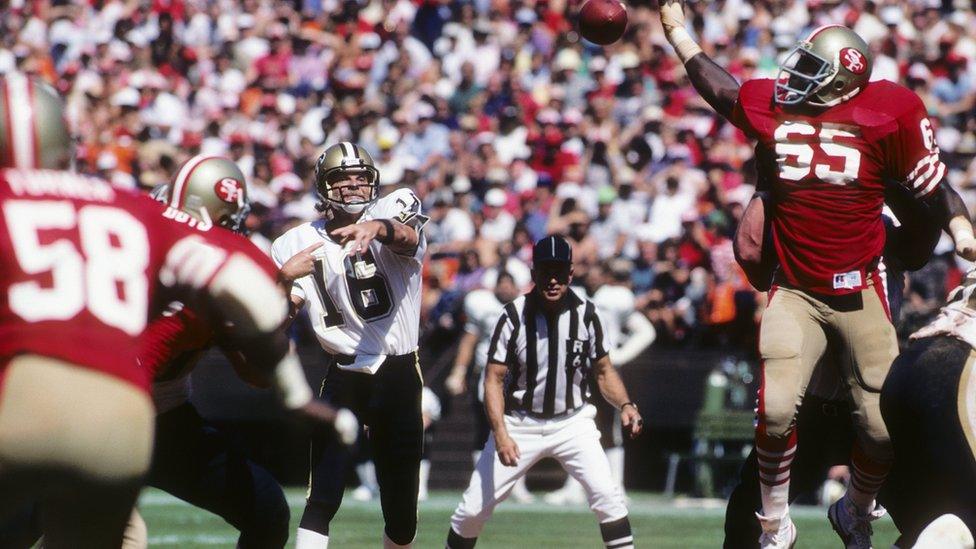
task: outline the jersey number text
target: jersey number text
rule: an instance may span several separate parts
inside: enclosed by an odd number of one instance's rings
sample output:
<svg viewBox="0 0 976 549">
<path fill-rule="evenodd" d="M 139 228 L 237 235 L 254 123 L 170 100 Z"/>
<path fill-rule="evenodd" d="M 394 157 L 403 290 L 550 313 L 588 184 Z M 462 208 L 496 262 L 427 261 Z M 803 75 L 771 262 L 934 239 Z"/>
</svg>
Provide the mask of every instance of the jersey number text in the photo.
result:
<svg viewBox="0 0 976 549">
<path fill-rule="evenodd" d="M 847 185 L 857 178 L 861 162 L 861 151 L 842 142 L 837 142 L 836 138 L 856 138 L 854 133 L 838 127 L 825 126 L 821 127 L 812 125 L 806 122 L 788 121 L 778 126 L 774 132 L 775 150 L 779 167 L 779 177 L 784 180 L 799 181 L 808 177 L 812 171 L 817 178 L 824 182 L 836 185 Z M 796 137 L 816 136 L 818 142 L 795 142 Z"/>
<path fill-rule="evenodd" d="M 71 319 L 85 309 L 102 322 L 132 335 L 142 333 L 147 321 L 148 297 L 148 283 L 145 272 L 149 262 L 148 239 L 144 225 L 126 211 L 109 206 L 88 205 L 77 209 L 70 201 L 38 201 L 12 200 L 3 204 L 3 212 L 17 261 L 22 271 L 36 279 L 10 284 L 8 296 L 10 310 L 28 322 Z M 65 231 L 77 231 L 78 245 L 64 236 Z"/>
<path fill-rule="evenodd" d="M 355 258 L 345 257 L 344 264 L 346 286 L 350 301 L 359 317 L 367 321 L 375 320 L 386 316 L 392 311 L 392 299 L 386 278 L 378 271 L 372 252 L 368 250 Z M 328 271 L 325 258 L 315 261 L 315 283 L 322 300 L 324 323 L 327 328 L 342 326 L 345 322 L 342 311 L 338 308 L 329 292 L 325 282 Z"/>
</svg>

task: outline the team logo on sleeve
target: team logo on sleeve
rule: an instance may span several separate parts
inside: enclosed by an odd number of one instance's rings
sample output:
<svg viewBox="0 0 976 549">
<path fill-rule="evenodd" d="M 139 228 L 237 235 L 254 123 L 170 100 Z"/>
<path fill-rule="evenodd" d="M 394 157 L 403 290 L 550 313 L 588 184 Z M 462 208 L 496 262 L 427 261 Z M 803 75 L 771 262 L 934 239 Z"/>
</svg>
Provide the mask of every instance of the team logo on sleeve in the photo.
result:
<svg viewBox="0 0 976 549">
<path fill-rule="evenodd" d="M 867 63 L 863 54 L 855 48 L 848 47 L 841 50 L 839 54 L 841 65 L 854 74 L 859 75 L 865 72 L 867 68 Z"/>
<path fill-rule="evenodd" d="M 241 182 L 232 178 L 223 178 L 216 183 L 214 189 L 215 193 L 222 201 L 233 204 L 238 203 L 243 199 L 243 188 Z"/>
</svg>

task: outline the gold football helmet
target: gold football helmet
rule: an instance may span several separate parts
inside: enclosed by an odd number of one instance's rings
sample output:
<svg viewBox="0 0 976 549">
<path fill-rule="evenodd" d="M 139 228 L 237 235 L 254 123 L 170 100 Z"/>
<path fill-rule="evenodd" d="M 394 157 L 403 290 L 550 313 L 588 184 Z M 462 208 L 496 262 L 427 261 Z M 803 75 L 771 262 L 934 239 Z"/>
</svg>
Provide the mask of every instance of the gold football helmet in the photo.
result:
<svg viewBox="0 0 976 549">
<path fill-rule="evenodd" d="M 378 198 L 379 180 L 379 173 L 369 153 L 361 146 L 348 142 L 342 142 L 325 149 L 318 159 L 315 169 L 315 182 L 318 193 L 322 200 L 319 209 L 338 208 L 348 213 L 357 214 L 361 212 Z M 336 190 L 331 186 L 330 179 L 339 173 L 346 174 L 364 174 L 370 187 L 368 198 L 364 200 L 348 201 Z"/>
<path fill-rule="evenodd" d="M 10 73 L 0 77 L 0 167 L 11 167 L 29 169 L 68 169 L 71 165 L 73 150 L 72 140 L 65 118 L 61 100 L 56 91 L 47 84 L 19 73 Z"/>
<path fill-rule="evenodd" d="M 809 36 L 797 43 L 787 55 L 777 77 L 774 96 L 777 103 L 784 105 L 806 104 L 823 107 L 836 105 L 856 95 L 869 81 L 873 64 L 872 55 L 866 42 L 852 30 L 840 25 L 827 25 L 811 32 Z"/>
<path fill-rule="evenodd" d="M 185 162 L 179 169 L 173 182 L 158 188 L 152 193 L 154 197 L 172 207 L 183 211 L 205 224 L 213 223 L 237 232 L 243 231 L 243 223 L 250 211 L 245 178 L 239 167 L 233 161 L 222 157 L 198 155 Z"/>
</svg>

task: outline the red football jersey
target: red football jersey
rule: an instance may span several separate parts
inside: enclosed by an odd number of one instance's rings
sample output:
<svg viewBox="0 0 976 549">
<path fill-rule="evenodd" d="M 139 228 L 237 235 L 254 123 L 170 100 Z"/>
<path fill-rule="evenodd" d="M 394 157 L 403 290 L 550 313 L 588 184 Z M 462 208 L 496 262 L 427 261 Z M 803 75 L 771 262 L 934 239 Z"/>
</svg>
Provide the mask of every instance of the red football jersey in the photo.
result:
<svg viewBox="0 0 976 549">
<path fill-rule="evenodd" d="M 145 196 L 112 187 L 102 180 L 59 171 L 0 169 L 0 312 L 0 371 L 13 355 L 28 353 L 49 356 L 108 373 L 149 390 L 149 373 L 137 364 L 139 340 L 151 318 L 173 299 L 188 300 L 207 285 L 233 255 L 228 250 L 240 251 L 255 260 L 272 279 L 276 271 L 270 260 L 245 248 L 237 236 L 222 230 L 201 231 L 184 213 L 169 209 Z"/>
<path fill-rule="evenodd" d="M 885 233 L 881 215 L 886 181 L 897 180 L 910 188 L 919 200 L 936 191 L 947 169 L 940 160 L 933 129 L 920 98 L 908 89 L 888 81 L 871 82 L 853 98 L 823 110 L 786 109 L 774 103 L 774 80 L 758 79 L 743 83 L 731 120 L 775 160 L 766 164 L 761 179 L 767 182 L 773 197 L 772 237 L 780 264 L 779 277 L 791 285 L 817 293 L 844 294 L 862 290 L 877 272 L 877 264 L 884 247 Z"/>
<path fill-rule="evenodd" d="M 178 302 L 174 302 L 160 315 L 152 320 L 143 338 L 140 354 L 140 364 L 147 369 L 154 382 L 172 380 L 189 374 L 195 364 L 195 359 L 213 343 L 214 335 L 211 322 L 191 309 Z"/>
<path fill-rule="evenodd" d="M 198 356 L 215 343 L 216 335 L 214 328 L 214 321 L 190 307 L 180 302 L 171 302 L 162 313 L 152 319 L 143 338 L 140 353 L 140 364 L 148 369 L 153 382 L 167 381 L 188 375 L 196 364 Z M 271 260 L 247 238 L 223 229 L 215 229 L 213 233 L 225 233 L 222 239 L 224 247 L 229 247 L 248 256 L 264 270 L 265 274 L 274 279 L 277 275 L 277 270 Z"/>
</svg>

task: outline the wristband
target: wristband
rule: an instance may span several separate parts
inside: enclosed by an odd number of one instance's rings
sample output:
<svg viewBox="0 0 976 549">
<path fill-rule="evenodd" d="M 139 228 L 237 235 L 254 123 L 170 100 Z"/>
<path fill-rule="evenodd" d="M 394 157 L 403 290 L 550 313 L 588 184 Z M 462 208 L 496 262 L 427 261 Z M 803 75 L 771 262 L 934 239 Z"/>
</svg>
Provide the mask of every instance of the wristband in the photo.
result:
<svg viewBox="0 0 976 549">
<path fill-rule="evenodd" d="M 629 401 L 624 403 L 620 406 L 620 410 L 622 411 L 624 407 L 629 406 L 627 405 L 634 407 L 635 411 L 639 411 L 639 409 L 637 405 L 633 401 Z"/>
<path fill-rule="evenodd" d="M 395 229 L 392 222 L 387 219 L 378 219 L 376 221 L 384 226 L 386 230 L 386 236 L 377 236 L 376 240 L 385 245 L 389 245 L 393 242 L 394 238 Z"/>
<path fill-rule="evenodd" d="M 683 27 L 676 27 L 667 32 L 667 38 L 675 50 L 682 63 L 685 63 L 697 54 L 702 52 L 701 47 L 696 43 L 687 30 Z"/>
</svg>

